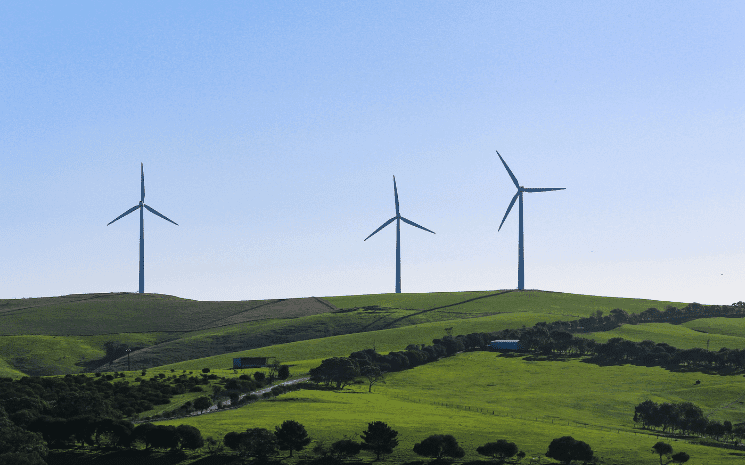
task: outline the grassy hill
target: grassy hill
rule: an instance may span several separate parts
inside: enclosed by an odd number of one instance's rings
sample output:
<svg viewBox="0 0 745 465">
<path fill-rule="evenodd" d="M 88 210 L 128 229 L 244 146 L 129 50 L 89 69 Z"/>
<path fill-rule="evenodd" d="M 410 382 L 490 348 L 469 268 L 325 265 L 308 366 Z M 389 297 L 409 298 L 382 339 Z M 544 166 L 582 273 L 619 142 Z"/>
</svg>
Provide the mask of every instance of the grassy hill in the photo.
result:
<svg viewBox="0 0 745 465">
<path fill-rule="evenodd" d="M 403 349 L 410 344 L 427 344 L 449 332 L 455 335 L 531 326 L 540 321 L 572 320 L 617 308 L 636 314 L 649 308 L 684 307 L 685 303 L 589 296 L 539 291 L 496 291 L 413 294 L 390 294 L 232 302 L 201 302 L 154 294 L 94 294 L 35 299 L 0 300 L 0 376 L 18 378 L 27 374 L 58 375 L 85 371 L 104 358 L 106 343 L 126 344 L 136 349 L 131 353 L 132 370 L 125 378 L 134 383 L 140 369 L 149 367 L 148 376 L 199 371 L 206 366 L 219 376 L 233 377 L 243 372 L 230 369 L 233 356 L 272 356 L 291 366 L 292 377 L 301 376 L 325 358 L 374 347 L 380 353 Z M 303 424 L 315 441 L 334 441 L 361 433 L 369 421 L 383 420 L 400 432 L 401 445 L 382 463 L 399 463 L 421 459 L 412 452 L 413 444 L 434 433 L 453 434 L 467 451 L 464 461 L 481 459 L 474 449 L 487 442 L 505 439 L 516 442 L 531 457 L 543 456 L 551 440 L 567 434 L 589 443 L 606 464 L 655 463 L 649 449 L 659 438 L 633 427 L 633 406 L 648 398 L 656 402 L 695 402 L 713 419 L 745 422 L 745 377 L 668 371 L 660 367 L 598 366 L 577 360 L 543 361 L 521 356 L 500 356 L 490 352 L 470 352 L 412 369 L 387 375 L 386 384 L 376 385 L 370 395 L 366 385 L 354 385 L 340 392 L 298 391 L 236 409 L 157 423 L 195 425 L 206 436 L 221 438 L 228 432 L 255 427 L 272 428 L 290 418 Z M 745 348 L 744 319 L 713 318 L 690 321 L 679 325 L 664 323 L 625 325 L 608 332 L 581 334 L 601 342 L 613 337 L 669 343 L 678 348 L 705 347 Z M 692 463 L 731 464 L 737 452 L 678 441 L 673 446 L 692 455 Z M 142 417 L 173 409 L 203 393 L 184 393 L 173 398 L 171 403 L 143 413 Z M 99 371 L 127 370 L 127 357 L 118 357 Z"/>
<path fill-rule="evenodd" d="M 156 366 L 294 342 L 348 334 L 356 334 L 440 322 L 444 324 L 424 331 L 427 336 L 390 349 L 399 349 L 410 343 L 430 343 L 432 338 L 442 336 L 446 327 L 460 328 L 459 321 L 474 320 L 461 329 L 453 329 L 454 334 L 467 332 L 497 330 L 559 319 L 574 319 L 597 312 L 621 308 L 630 313 L 638 313 L 650 307 L 663 308 L 668 305 L 684 307 L 686 303 L 577 295 L 542 291 L 488 291 L 408 294 L 389 294 L 229 302 L 203 302 L 156 294 L 119 293 L 74 295 L 33 299 L 0 299 L 0 376 L 53 375 L 90 371 L 96 367 L 123 370 L 127 368 L 127 357 L 121 356 L 109 366 L 102 367 L 106 342 L 133 347 L 129 362 L 139 368 Z M 498 315 L 514 315 L 508 319 L 478 320 Z"/>
<path fill-rule="evenodd" d="M 633 325 L 625 324 L 613 330 L 604 332 L 593 332 L 577 334 L 577 336 L 593 339 L 599 342 L 606 342 L 613 337 L 619 337 L 636 342 L 648 340 L 658 343 L 663 342 L 680 349 L 706 348 L 709 343 L 709 350 L 716 351 L 722 348 L 745 349 L 745 332 L 740 332 L 738 337 L 736 332 L 732 330 L 732 335 L 717 333 L 716 331 L 729 331 L 739 326 L 743 326 L 743 319 L 718 318 L 715 320 L 729 320 L 729 322 L 715 322 L 710 325 L 706 325 L 706 319 L 700 319 L 679 325 L 675 325 L 667 323 L 648 323 Z M 700 330 L 695 330 L 691 327 L 707 327 L 713 331 L 710 333 L 705 333 Z"/>
<path fill-rule="evenodd" d="M 228 431 L 241 431 L 248 427 L 273 428 L 288 418 L 303 423 L 313 440 L 332 442 L 362 432 L 370 421 L 384 421 L 399 431 L 400 445 L 384 463 L 399 463 L 419 459 L 412 451 L 413 445 L 431 434 L 453 434 L 466 451 L 465 461 L 480 459 L 474 449 L 487 442 L 505 439 L 516 442 L 530 457 L 543 455 L 552 439 L 566 435 L 588 442 L 605 463 L 655 463 L 649 449 L 658 439 L 647 431 L 635 429 L 632 419 L 635 405 L 647 399 L 675 402 L 692 401 L 701 406 L 712 418 L 745 421 L 745 407 L 739 402 L 745 392 L 745 378 L 691 373 L 673 373 L 660 368 L 625 366 L 601 367 L 577 361 L 529 361 L 521 357 L 499 356 L 490 352 L 474 352 L 462 354 L 409 370 L 388 375 L 385 384 L 375 386 L 372 394 L 367 393 L 367 386 L 353 386 L 340 392 L 299 391 L 237 409 L 208 415 L 156 423 L 197 426 L 206 436 L 223 437 Z M 678 442 L 672 442 L 676 450 L 684 450 L 693 457 L 692 463 L 723 464 L 732 463 L 731 451 Z"/>
</svg>

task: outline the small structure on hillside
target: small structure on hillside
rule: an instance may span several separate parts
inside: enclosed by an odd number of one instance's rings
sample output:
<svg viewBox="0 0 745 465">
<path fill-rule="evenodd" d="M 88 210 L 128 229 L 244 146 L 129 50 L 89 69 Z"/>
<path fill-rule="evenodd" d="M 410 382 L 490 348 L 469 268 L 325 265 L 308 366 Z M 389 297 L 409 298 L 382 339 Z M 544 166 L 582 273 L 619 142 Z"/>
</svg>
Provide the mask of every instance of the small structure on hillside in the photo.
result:
<svg viewBox="0 0 745 465">
<path fill-rule="evenodd" d="M 233 358 L 233 369 L 250 368 L 259 368 L 268 366 L 268 357 L 243 357 L 239 358 Z"/>
<path fill-rule="evenodd" d="M 490 347 L 495 350 L 500 350 L 500 351 L 504 350 L 509 351 L 517 351 L 524 350 L 519 340 L 495 340 L 490 342 Z"/>
</svg>

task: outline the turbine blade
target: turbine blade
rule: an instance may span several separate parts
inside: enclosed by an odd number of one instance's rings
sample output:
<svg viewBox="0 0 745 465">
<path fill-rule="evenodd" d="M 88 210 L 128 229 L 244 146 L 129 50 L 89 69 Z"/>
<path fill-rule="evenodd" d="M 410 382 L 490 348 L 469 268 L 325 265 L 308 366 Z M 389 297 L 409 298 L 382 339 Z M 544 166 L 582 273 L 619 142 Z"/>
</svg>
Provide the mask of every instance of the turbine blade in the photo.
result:
<svg viewBox="0 0 745 465">
<path fill-rule="evenodd" d="M 435 234 L 434 232 L 415 223 L 403 217 L 401 217 L 401 220 L 411 225 L 419 228 L 432 233 Z"/>
<path fill-rule="evenodd" d="M 150 207 L 144 204 L 143 204 L 145 208 L 151 212 L 151 213 L 155 214 L 168 221 L 176 225 L 178 225 L 178 224 L 161 214 Z"/>
<path fill-rule="evenodd" d="M 518 191 L 512 199 L 507 210 L 505 215 L 499 228 L 498 231 L 502 229 L 501 228 L 508 215 L 517 199 L 520 193 L 520 191 Z"/>
<path fill-rule="evenodd" d="M 497 153 L 499 157 L 506 169 L 513 182 L 518 189 L 520 188 L 519 184 L 516 178 L 509 168 L 506 163 L 502 158 L 500 154 L 499 154 L 497 150 Z"/>
<path fill-rule="evenodd" d="M 396 209 L 396 216 L 399 216 L 399 203 L 397 193 L 396 183 L 395 180 L 395 176 L 393 176 L 394 188 L 395 203 Z"/>
<path fill-rule="evenodd" d="M 567 188 L 524 188 L 523 191 L 526 192 L 541 192 L 550 191 L 563 190 Z"/>
<path fill-rule="evenodd" d="M 373 235 L 382 229 L 396 219 L 396 217 L 394 217 L 392 218 L 386 222 L 371 234 L 365 239 L 363 240 L 365 241 L 371 237 Z"/>
<path fill-rule="evenodd" d="M 144 168 L 142 162 L 141 165 L 141 201 L 144 202 L 145 195 L 144 178 Z"/>
<path fill-rule="evenodd" d="M 107 226 L 111 224 L 121 218 L 129 214 L 139 208 L 140 208 L 140 205 L 139 204 L 135 206 L 128 210 L 124 213 L 109 223 L 108 222 Z"/>
</svg>

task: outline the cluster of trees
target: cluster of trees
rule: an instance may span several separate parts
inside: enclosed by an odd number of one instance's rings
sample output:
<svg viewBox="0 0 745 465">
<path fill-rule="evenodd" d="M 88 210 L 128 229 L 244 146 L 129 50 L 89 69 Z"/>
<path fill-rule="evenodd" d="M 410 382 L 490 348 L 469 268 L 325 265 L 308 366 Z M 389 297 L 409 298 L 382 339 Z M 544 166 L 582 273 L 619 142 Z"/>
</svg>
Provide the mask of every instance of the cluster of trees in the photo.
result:
<svg viewBox="0 0 745 465">
<path fill-rule="evenodd" d="M 663 460 L 663 456 L 667 456 L 672 462 L 681 464 L 686 462 L 691 458 L 688 454 L 684 452 L 680 452 L 673 454 L 673 449 L 671 445 L 660 441 L 655 444 L 652 448 L 652 452 L 660 456 L 660 464 L 663 465 L 662 458 Z"/>
<path fill-rule="evenodd" d="M 411 344 L 402 351 L 391 352 L 385 355 L 377 353 L 373 348 L 351 353 L 349 357 L 334 357 L 323 360 L 320 366 L 309 370 L 311 381 L 340 389 L 351 383 L 360 376 L 367 378 L 370 392 L 373 385 L 379 382 L 384 382 L 384 374 L 388 372 L 395 372 L 419 366 L 467 350 L 485 349 L 493 338 L 494 333 L 474 333 L 464 336 L 446 336 L 440 339 L 434 339 L 432 346 Z"/>
<path fill-rule="evenodd" d="M 288 420 L 276 427 L 274 432 L 261 428 L 251 428 L 239 433 L 231 432 L 226 434 L 223 441 L 225 446 L 237 452 L 240 457 L 253 458 L 260 462 L 266 461 L 269 457 L 277 454 L 279 450 L 288 451 L 291 457 L 293 452 L 303 450 L 311 441 L 304 426 L 292 420 Z M 364 449 L 376 455 L 376 461 L 380 460 L 382 455 L 391 454 L 399 444 L 398 432 L 382 421 L 368 423 L 367 429 L 360 434 L 361 443 L 348 439 L 343 439 L 330 444 L 320 443 L 312 450 L 318 457 L 313 463 L 328 465 L 341 464 L 345 460 L 357 455 Z M 437 459 L 465 457 L 465 452 L 453 435 L 433 434 L 414 445 L 413 450 L 419 456 Z M 593 459 L 593 451 L 587 443 L 576 440 L 569 435 L 552 440 L 545 455 L 568 465 L 573 461 L 589 461 Z M 478 447 L 476 453 L 506 464 L 511 459 L 511 463 L 517 463 L 526 455 L 515 443 L 501 439 L 495 442 L 490 442 Z"/>
<path fill-rule="evenodd" d="M 97 418 L 91 415 L 84 415 L 66 419 L 42 416 L 33 420 L 25 427 L 17 424 L 10 419 L 4 408 L 0 407 L 0 463 L 36 465 L 44 465 L 50 448 L 59 447 L 72 443 L 91 446 L 125 448 L 143 444 L 147 450 L 156 449 L 169 449 L 175 451 L 186 449 L 198 449 L 204 446 L 204 441 L 200 432 L 197 428 L 188 425 L 170 426 L 156 425 L 145 423 L 135 427 L 130 421 L 108 418 Z"/>
<path fill-rule="evenodd" d="M 684 366 L 690 369 L 702 368 L 745 369 L 745 350 L 723 348 L 718 351 L 708 351 L 701 348 L 681 350 L 664 343 L 649 341 L 636 342 L 615 337 L 603 343 L 580 337 L 574 337 L 574 333 L 612 330 L 622 324 L 635 324 L 644 322 L 665 321 L 681 322 L 686 319 L 721 316 L 734 317 L 745 317 L 745 303 L 739 302 L 730 306 L 705 306 L 694 303 L 680 309 L 669 305 L 663 312 L 653 307 L 638 314 L 631 314 L 621 309 L 612 309 L 606 317 L 600 309 L 591 317 L 570 321 L 540 322 L 529 328 L 506 329 L 500 331 L 475 333 L 434 339 L 432 345 L 408 345 L 405 350 L 382 355 L 371 349 L 354 352 L 347 357 L 336 357 L 324 360 L 320 366 L 310 370 L 311 380 L 340 389 L 360 376 L 367 377 L 371 389 L 374 384 L 384 380 L 384 373 L 399 371 L 425 364 L 463 351 L 488 350 L 490 341 L 498 339 L 519 339 L 523 350 L 538 354 L 590 355 L 590 361 L 601 364 L 617 363 L 622 364 L 628 363 L 649 366 Z"/>
<path fill-rule="evenodd" d="M 660 428 L 663 432 L 678 433 L 692 435 L 707 436 L 717 440 L 732 441 L 745 440 L 745 423 L 741 423 L 734 426 L 730 421 L 721 422 L 717 420 L 711 420 L 707 419 L 701 408 L 689 402 L 681 403 L 666 403 L 658 404 L 650 400 L 646 400 L 635 407 L 633 421 L 641 424 L 643 428 Z"/>
<path fill-rule="evenodd" d="M 25 377 L 18 380 L 0 377 L 0 438 L 15 438 L 0 444 L 0 451 L 11 454 L 26 454 L 27 463 L 41 464 L 49 448 L 66 447 L 70 445 L 128 447 L 135 441 L 143 440 L 147 447 L 160 448 L 159 444 L 169 444 L 168 448 L 186 448 L 201 447 L 195 433 L 185 426 L 164 432 L 159 430 L 145 434 L 149 424 L 136 426 L 125 418 L 170 402 L 173 395 L 189 392 L 203 392 L 212 379 L 218 381 L 212 385 L 212 397 L 202 396 L 161 417 L 171 416 L 207 409 L 220 397 L 238 398 L 238 393 L 256 390 L 266 386 L 269 380 L 260 371 L 253 378 L 249 375 L 228 379 L 205 373 L 198 377 L 185 374 L 168 376 L 162 373 L 147 379 L 140 377 L 134 378 L 139 384 L 129 384 L 123 373 L 105 374 L 97 373 L 95 377 L 83 375 L 67 375 L 63 377 Z M 276 387 L 271 395 L 283 392 L 290 388 Z M 26 463 L 14 456 L 15 463 Z M 4 463 L 0 454 L 0 463 Z"/>
</svg>

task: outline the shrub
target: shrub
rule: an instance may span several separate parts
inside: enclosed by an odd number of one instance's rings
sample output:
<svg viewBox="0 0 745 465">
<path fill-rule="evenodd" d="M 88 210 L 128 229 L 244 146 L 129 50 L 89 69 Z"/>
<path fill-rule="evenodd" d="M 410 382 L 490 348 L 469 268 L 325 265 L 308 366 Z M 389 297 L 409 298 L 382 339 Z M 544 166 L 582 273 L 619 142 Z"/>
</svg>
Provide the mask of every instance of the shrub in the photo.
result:
<svg viewBox="0 0 745 465">
<path fill-rule="evenodd" d="M 494 459 L 503 460 L 515 456 L 518 452 L 518 446 L 514 443 L 501 439 L 496 442 L 491 442 L 477 448 L 477 453 L 494 458 Z"/>
<path fill-rule="evenodd" d="M 254 373 L 254 379 L 259 382 L 261 383 L 266 379 L 266 375 L 262 372 L 258 371 Z"/>
<path fill-rule="evenodd" d="M 553 458 L 567 465 L 574 460 L 579 460 L 588 461 L 593 459 L 593 452 L 589 445 L 582 441 L 578 441 L 570 436 L 566 436 L 552 440 L 545 457 Z"/>
<path fill-rule="evenodd" d="M 439 459 L 445 456 L 455 458 L 461 458 L 465 455 L 465 451 L 458 444 L 456 439 L 451 435 L 438 435 L 432 435 L 425 439 L 420 443 L 414 444 L 413 451 L 417 454 L 426 457 L 430 457 Z"/>
<path fill-rule="evenodd" d="M 210 372 L 210 369 L 208 368 L 204 368 L 201 370 L 203 374 L 204 372 L 205 374 Z"/>
</svg>

